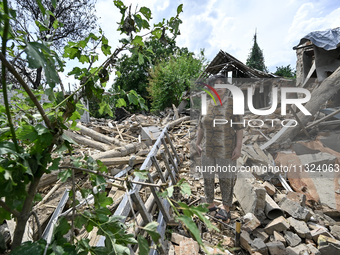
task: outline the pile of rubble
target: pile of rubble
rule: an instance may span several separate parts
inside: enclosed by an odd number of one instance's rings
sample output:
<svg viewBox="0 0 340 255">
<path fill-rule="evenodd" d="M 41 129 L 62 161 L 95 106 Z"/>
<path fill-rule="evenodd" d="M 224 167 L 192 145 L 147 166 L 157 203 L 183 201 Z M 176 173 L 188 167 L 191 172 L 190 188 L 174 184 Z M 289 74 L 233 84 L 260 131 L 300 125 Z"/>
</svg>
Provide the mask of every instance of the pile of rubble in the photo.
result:
<svg viewBox="0 0 340 255">
<path fill-rule="evenodd" d="M 185 115 L 179 115 L 175 109 L 167 109 L 158 116 L 148 116 L 141 114 L 133 115 L 127 114 L 118 121 L 91 118 L 91 122 L 87 123 L 78 123 L 76 127 L 76 131 L 69 130 L 65 132 L 67 139 L 71 139 L 76 143 L 74 152 L 70 155 L 66 152 L 62 161 L 59 167 L 67 166 L 76 157 L 90 156 L 94 159 L 100 159 L 107 167 L 109 171 L 108 176 L 116 177 L 118 178 L 127 175 L 133 176 L 134 169 L 139 169 L 150 151 L 155 141 L 164 127 L 168 126 L 168 133 L 177 150 L 181 162 L 186 162 L 189 156 L 189 140 L 195 127 L 190 125 L 190 117 Z M 59 210 L 59 215 L 66 215 L 71 205 L 69 200 L 64 198 L 68 191 L 72 189 L 72 182 L 69 178 L 66 182 L 61 182 L 58 178 L 59 170 L 52 173 L 43 175 L 38 187 L 38 191 L 42 196 L 42 201 L 36 202 L 33 208 L 38 218 L 40 227 L 38 228 L 36 221 L 32 216 L 29 220 L 24 237 L 22 242 L 36 240 L 43 235 L 47 229 L 55 212 Z M 107 196 L 112 198 L 114 203 L 108 207 L 113 214 L 122 200 L 126 192 L 121 181 L 110 180 L 106 185 Z M 16 225 L 15 221 L 11 220 L 0 226 L 1 234 L 5 237 L 5 241 L 8 245 L 13 237 Z M 88 177 L 85 172 L 75 170 L 76 185 L 80 188 L 91 188 Z M 89 234 L 83 228 L 76 231 L 79 238 L 90 238 L 90 245 L 96 245 L 99 237 L 96 233 L 96 229 Z M 143 186 L 139 193 L 143 201 L 146 202 L 150 196 L 150 190 L 147 186 Z M 152 165 L 150 172 L 155 182 L 159 179 L 156 168 Z M 152 203 L 150 210 L 153 216 L 158 214 L 156 203 Z M 83 205 L 84 208 L 93 203 L 93 199 L 89 198 Z M 78 201 L 85 201 L 77 190 L 76 197 Z M 162 161 L 160 167 L 163 171 L 166 167 Z M 162 160 L 162 155 L 159 151 L 157 158 Z M 131 220 L 132 217 L 128 217 L 127 221 Z M 163 144 L 159 149 L 164 149 Z"/>
<path fill-rule="evenodd" d="M 340 158 L 340 147 L 338 143 L 340 138 L 339 121 L 333 121 L 331 125 L 323 125 L 329 114 L 318 113 L 309 125 L 319 126 L 319 129 L 309 130 L 309 135 L 314 137 L 306 137 L 305 133 L 301 132 L 296 142 L 288 140 L 280 143 L 275 143 L 285 129 L 280 123 L 282 119 L 279 114 L 280 108 L 270 116 L 257 116 L 250 114 L 246 115 L 244 119 L 252 119 L 253 124 L 266 118 L 276 120 L 277 125 L 262 125 L 260 129 L 247 127 L 244 131 L 242 157 L 238 159 L 238 166 L 247 167 L 251 172 L 240 172 L 235 185 L 232 212 L 232 224 L 237 218 L 242 220 L 241 247 L 252 254 L 337 254 L 340 250 L 340 224 L 338 224 L 340 206 L 339 187 L 339 171 L 330 171 L 339 166 Z M 242 254 L 235 247 L 235 232 L 222 226 L 220 233 L 210 232 L 203 228 L 201 235 L 207 247 L 222 244 L 228 255 L 231 251 L 236 254 Z M 202 199 L 198 202 L 204 202 L 203 179 L 199 180 L 201 176 L 190 169 L 189 182 L 192 186 L 193 195 Z M 172 239 L 174 250 L 179 252 L 186 250 L 188 246 L 195 247 L 185 239 L 179 242 L 177 237 Z M 215 204 L 221 204 L 221 196 L 218 178 L 215 178 Z M 195 142 L 194 139 L 191 143 L 191 164 L 197 164 L 199 158 L 195 150 Z M 340 110 L 334 110 L 332 116 L 336 115 Z M 213 253 L 224 253 L 220 251 L 209 250 Z M 288 115 L 284 118 L 296 118 L 292 115 Z M 320 171 L 320 167 L 329 171 Z"/>
<path fill-rule="evenodd" d="M 257 217 L 251 212 L 249 212 L 242 217 L 243 221 L 241 236 L 241 245 L 252 254 L 256 253 L 265 254 L 338 254 L 340 250 L 340 228 L 333 219 L 323 212 L 322 206 L 318 207 L 321 210 L 316 210 L 306 205 L 306 195 L 292 191 L 279 190 L 272 184 L 268 182 L 261 183 L 255 179 L 247 178 L 243 179 L 238 179 L 236 186 L 235 195 L 241 199 L 243 194 L 239 187 L 243 185 L 244 190 L 253 189 L 249 196 L 242 199 L 242 204 L 246 203 L 248 211 L 254 211 Z M 277 211 L 271 214 L 272 204 L 276 205 Z M 251 203 L 254 208 L 248 208 Z"/>
</svg>

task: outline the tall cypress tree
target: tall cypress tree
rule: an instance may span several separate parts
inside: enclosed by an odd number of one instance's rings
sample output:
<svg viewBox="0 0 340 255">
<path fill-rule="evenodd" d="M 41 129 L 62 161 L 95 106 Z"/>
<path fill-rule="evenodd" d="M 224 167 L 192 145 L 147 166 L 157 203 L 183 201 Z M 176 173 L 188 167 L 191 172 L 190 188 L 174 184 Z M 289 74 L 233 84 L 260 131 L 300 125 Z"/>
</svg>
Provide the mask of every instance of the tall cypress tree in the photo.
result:
<svg viewBox="0 0 340 255">
<path fill-rule="evenodd" d="M 266 68 L 262 50 L 260 48 L 257 43 L 257 36 L 255 31 L 254 40 L 254 44 L 249 54 L 247 59 L 246 64 L 248 66 L 264 72 L 268 72 L 267 67 Z"/>
</svg>

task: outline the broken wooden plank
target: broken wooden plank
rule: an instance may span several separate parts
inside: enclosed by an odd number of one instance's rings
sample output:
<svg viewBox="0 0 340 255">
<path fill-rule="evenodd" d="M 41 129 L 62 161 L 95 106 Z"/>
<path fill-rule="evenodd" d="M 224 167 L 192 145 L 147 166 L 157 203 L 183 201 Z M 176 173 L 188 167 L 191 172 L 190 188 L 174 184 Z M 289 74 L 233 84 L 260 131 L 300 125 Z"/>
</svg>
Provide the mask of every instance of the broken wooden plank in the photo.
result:
<svg viewBox="0 0 340 255">
<path fill-rule="evenodd" d="M 122 140 L 125 141 L 124 138 L 123 138 L 121 133 L 116 123 L 115 124 L 116 128 L 119 135 Z"/>
<path fill-rule="evenodd" d="M 143 170 L 149 170 L 152 164 L 151 157 L 157 154 L 158 151 L 161 145 L 161 140 L 165 135 L 168 129 L 165 127 L 162 132 L 160 136 L 158 138 L 156 142 L 149 153 L 146 159 L 143 163 L 140 169 Z M 131 208 L 129 202 L 128 204 L 128 200 L 127 195 L 125 195 L 122 201 L 117 209 L 115 213 L 115 215 L 127 216 L 130 212 Z M 139 191 L 141 189 L 142 185 L 138 184 L 134 184 L 132 188 L 137 190 L 135 191 Z M 135 177 L 133 181 L 140 181 L 139 177 Z M 121 221 L 125 222 L 125 218 Z"/>
<path fill-rule="evenodd" d="M 168 133 L 165 133 L 166 138 L 167 138 L 171 148 L 176 159 L 178 164 L 180 164 L 180 160 L 176 150 L 172 142 Z"/>
<path fill-rule="evenodd" d="M 167 154 L 169 159 L 171 163 L 175 169 L 176 174 L 177 173 L 179 172 L 176 162 L 175 162 L 169 149 L 164 138 L 161 138 L 161 141 Z"/>
<path fill-rule="evenodd" d="M 179 118 L 179 116 L 178 111 L 175 105 L 173 104 L 172 104 L 174 112 L 174 120 L 180 119 Z"/>
<path fill-rule="evenodd" d="M 264 144 L 260 146 L 261 150 L 264 150 L 265 149 L 276 142 L 290 127 L 291 129 L 290 124 L 291 126 L 294 122 L 294 120 L 289 120 L 289 121 L 280 131 L 275 134 L 273 138 Z"/>
<path fill-rule="evenodd" d="M 267 157 L 267 156 L 261 149 L 257 143 L 256 142 L 253 146 L 254 149 L 256 153 L 270 165 L 273 165 L 272 161 Z"/>
<path fill-rule="evenodd" d="M 106 166 L 118 165 L 129 164 L 130 162 L 131 157 L 129 155 L 128 157 L 124 157 L 110 158 L 104 158 L 100 159 L 102 163 Z M 144 157 L 136 156 L 134 161 L 133 164 L 134 165 L 143 163 L 146 158 L 147 157 Z"/>
<path fill-rule="evenodd" d="M 190 119 L 190 116 L 186 116 L 184 117 L 183 117 L 171 122 L 168 124 L 167 123 L 168 129 L 170 129 L 174 127 L 184 121 L 186 121 Z"/>
<path fill-rule="evenodd" d="M 33 207 L 33 210 L 35 210 L 45 202 L 46 202 L 46 201 L 60 186 L 64 184 L 62 181 L 61 183 L 59 179 L 55 186 L 43 197 L 43 198 L 38 204 Z"/>
<path fill-rule="evenodd" d="M 337 125 L 340 125 L 340 120 L 334 120 L 332 121 L 327 121 L 320 123 L 316 124 L 320 127 L 325 126 Z"/>
<path fill-rule="evenodd" d="M 152 193 L 158 206 L 158 208 L 162 213 L 164 217 L 166 222 L 170 222 L 171 217 L 170 216 L 168 212 L 164 206 L 164 204 L 165 200 L 157 195 L 157 191 L 155 187 L 150 187 Z M 152 178 L 149 172 L 148 174 L 148 178 L 150 183 L 154 183 L 153 182 Z M 161 181 L 164 183 L 166 183 L 165 182 Z M 165 179 L 163 180 L 165 181 Z"/>
<path fill-rule="evenodd" d="M 263 158 L 256 153 L 252 146 L 244 146 L 243 145 L 242 150 L 250 156 L 249 158 L 260 163 L 265 164 L 267 163 L 266 158 L 267 160 L 267 157 Z"/>
<path fill-rule="evenodd" d="M 158 173 L 158 175 L 164 184 L 166 181 L 164 177 L 163 173 L 159 165 L 155 156 L 152 156 L 151 159 Z"/>
<path fill-rule="evenodd" d="M 144 222 L 145 223 L 147 224 L 151 222 L 152 220 L 152 218 L 150 214 L 144 204 L 138 193 L 135 190 L 130 192 L 130 196 L 132 201 L 137 208 L 137 210 L 140 214 Z"/>
<path fill-rule="evenodd" d="M 174 175 L 172 171 L 171 172 L 171 168 L 170 166 L 167 158 L 163 150 L 162 149 L 161 153 L 163 160 L 165 164 L 166 168 L 169 172 L 170 173 L 170 177 L 173 183 L 176 183 L 175 173 Z"/>
</svg>

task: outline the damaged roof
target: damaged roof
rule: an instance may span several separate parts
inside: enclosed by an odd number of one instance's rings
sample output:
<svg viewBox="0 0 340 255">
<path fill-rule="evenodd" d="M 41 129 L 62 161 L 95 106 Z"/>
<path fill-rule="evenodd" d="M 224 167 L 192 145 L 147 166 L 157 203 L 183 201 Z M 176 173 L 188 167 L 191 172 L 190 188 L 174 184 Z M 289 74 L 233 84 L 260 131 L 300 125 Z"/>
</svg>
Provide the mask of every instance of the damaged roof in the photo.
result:
<svg viewBox="0 0 340 255">
<path fill-rule="evenodd" d="M 231 55 L 224 51 L 220 50 L 219 52 L 207 67 L 203 73 L 201 74 L 199 78 L 206 78 L 213 75 L 220 73 L 226 73 L 230 71 L 237 71 L 238 73 L 237 78 L 273 78 L 278 76 L 272 74 L 263 72 L 253 68 L 249 67 Z"/>
<path fill-rule="evenodd" d="M 322 48 L 328 51 L 333 50 L 339 47 L 340 45 L 340 27 L 333 29 L 329 29 L 322 31 L 315 31 L 308 34 L 301 39 L 298 45 L 293 48 L 295 50 L 299 48 L 297 47 L 308 41 L 310 41 L 316 46 L 320 48 Z"/>
</svg>

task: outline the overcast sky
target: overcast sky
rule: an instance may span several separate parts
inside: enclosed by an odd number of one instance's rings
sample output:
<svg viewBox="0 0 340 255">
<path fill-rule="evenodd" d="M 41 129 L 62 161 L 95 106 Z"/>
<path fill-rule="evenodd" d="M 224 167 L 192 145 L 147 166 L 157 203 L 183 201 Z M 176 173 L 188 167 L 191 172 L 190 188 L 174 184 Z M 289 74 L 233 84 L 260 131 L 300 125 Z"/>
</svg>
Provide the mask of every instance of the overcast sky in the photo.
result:
<svg viewBox="0 0 340 255">
<path fill-rule="evenodd" d="M 180 26 L 181 35 L 177 38 L 177 44 L 182 47 L 186 47 L 191 51 L 199 54 L 200 48 L 205 48 L 205 56 L 211 61 L 221 49 L 229 53 L 241 61 L 245 63 L 250 50 L 253 44 L 253 36 L 257 28 L 257 41 L 264 54 L 266 65 L 271 72 L 275 72 L 277 66 L 286 66 L 290 64 L 295 70 L 296 62 L 296 55 L 292 47 L 298 44 L 301 38 L 312 31 L 323 30 L 340 26 L 340 2 L 332 0 L 321 1 L 289 0 L 282 1 L 264 0 L 251 1 L 237 0 L 213 0 L 207 1 L 195 0 L 151 0 L 135 1 L 122 1 L 127 5 L 133 4 L 134 9 L 138 3 L 138 9 L 143 6 L 149 7 L 152 11 L 153 23 L 158 22 L 164 18 L 168 18 L 176 15 L 177 6 L 183 2 L 183 12 L 179 15 L 183 22 Z M 116 30 L 118 20 L 120 16 L 118 11 L 115 7 L 112 0 L 97 0 L 96 6 L 99 23 L 109 40 L 110 44 L 114 47 L 118 45 L 119 34 Z"/>
</svg>

